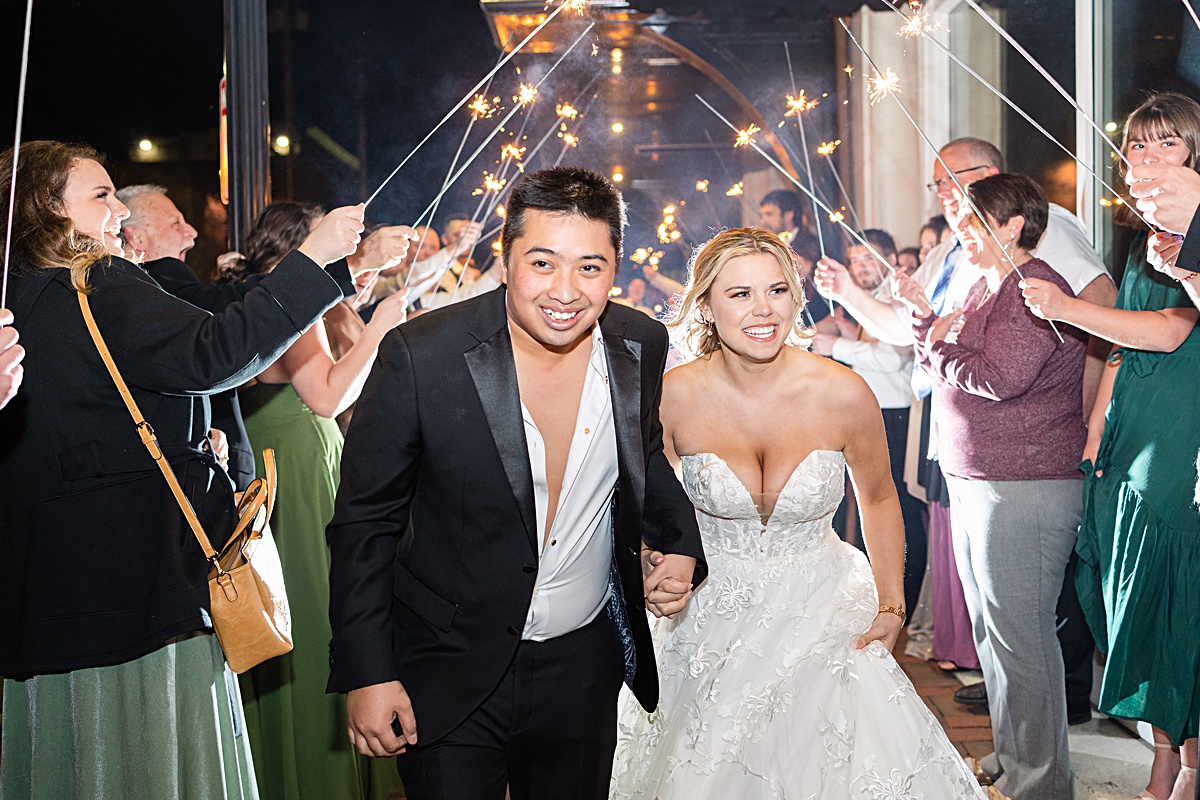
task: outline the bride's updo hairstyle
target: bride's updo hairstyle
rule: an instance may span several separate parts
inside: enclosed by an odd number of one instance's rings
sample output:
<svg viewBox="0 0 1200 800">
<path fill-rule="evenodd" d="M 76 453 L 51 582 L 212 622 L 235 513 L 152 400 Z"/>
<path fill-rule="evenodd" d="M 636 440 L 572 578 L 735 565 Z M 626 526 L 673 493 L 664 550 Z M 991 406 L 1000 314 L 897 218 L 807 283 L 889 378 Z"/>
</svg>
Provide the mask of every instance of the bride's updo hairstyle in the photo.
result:
<svg viewBox="0 0 1200 800">
<path fill-rule="evenodd" d="M 801 324 L 805 293 L 795 254 L 775 233 L 752 227 L 743 227 L 722 231 L 696 250 L 691 261 L 686 289 L 674 305 L 667 326 L 674 342 L 690 359 L 706 356 L 721 348 L 719 338 L 702 317 L 701 311 L 708 303 L 712 285 L 726 264 L 732 259 L 746 255 L 765 254 L 775 259 L 791 292 L 793 307 L 792 329 L 786 340 L 788 344 L 807 344 L 814 334 Z"/>
</svg>

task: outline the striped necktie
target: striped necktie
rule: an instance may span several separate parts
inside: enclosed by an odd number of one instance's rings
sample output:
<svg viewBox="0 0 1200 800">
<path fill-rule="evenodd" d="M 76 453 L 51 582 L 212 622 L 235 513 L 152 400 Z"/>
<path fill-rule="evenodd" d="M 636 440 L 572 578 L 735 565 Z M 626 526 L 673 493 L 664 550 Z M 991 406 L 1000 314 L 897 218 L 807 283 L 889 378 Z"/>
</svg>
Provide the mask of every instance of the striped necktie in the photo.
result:
<svg viewBox="0 0 1200 800">
<path fill-rule="evenodd" d="M 945 310 L 948 289 L 955 273 L 963 252 L 961 243 L 956 240 L 955 245 L 946 256 L 930 297 L 930 305 L 935 315 L 941 316 Z M 933 387 L 931 378 L 915 361 L 911 384 L 915 396 L 919 399 L 926 399 L 932 392 Z"/>
</svg>

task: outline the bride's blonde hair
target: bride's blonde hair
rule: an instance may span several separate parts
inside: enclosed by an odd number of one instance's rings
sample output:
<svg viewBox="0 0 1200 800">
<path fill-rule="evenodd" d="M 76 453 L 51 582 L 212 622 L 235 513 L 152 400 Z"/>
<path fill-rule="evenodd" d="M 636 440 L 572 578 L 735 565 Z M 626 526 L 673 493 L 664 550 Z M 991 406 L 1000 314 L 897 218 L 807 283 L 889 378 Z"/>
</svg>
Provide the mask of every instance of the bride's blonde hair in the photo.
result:
<svg viewBox="0 0 1200 800">
<path fill-rule="evenodd" d="M 732 259 L 746 255 L 765 254 L 775 259 L 791 292 L 793 307 L 792 329 L 787 338 L 787 344 L 808 344 L 816 333 L 801 322 L 805 299 L 804 287 L 796 255 L 776 234 L 758 228 L 744 227 L 722 231 L 696 250 L 691 261 L 685 291 L 675 299 L 667 325 L 674 343 L 691 359 L 706 356 L 721 348 L 719 339 L 702 318 L 700 306 L 708 304 L 712 285 L 726 264 Z"/>
</svg>

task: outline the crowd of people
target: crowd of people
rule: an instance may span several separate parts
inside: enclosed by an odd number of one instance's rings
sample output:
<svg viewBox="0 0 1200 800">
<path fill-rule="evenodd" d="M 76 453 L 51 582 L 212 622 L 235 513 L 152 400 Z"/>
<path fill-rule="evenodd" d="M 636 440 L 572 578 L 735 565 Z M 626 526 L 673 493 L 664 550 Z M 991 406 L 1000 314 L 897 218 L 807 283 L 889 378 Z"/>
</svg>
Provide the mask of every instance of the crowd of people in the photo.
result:
<svg viewBox="0 0 1200 800">
<path fill-rule="evenodd" d="M 1184 403 L 1200 364 L 1200 103 L 1167 92 L 1149 98 L 1127 118 L 1122 145 L 1131 197 L 1117 218 L 1139 232 L 1117 281 L 1091 246 L 1081 222 L 1029 177 L 1008 172 L 994 144 L 962 137 L 940 149 L 930 185 L 942 210 L 900 248 L 891 234 L 871 227 L 844 241 L 844 264 L 824 254 L 794 191 L 764 195 L 758 227 L 727 229 L 697 248 L 684 283 L 646 268 L 614 299 L 625 221 L 620 194 L 603 176 L 563 167 L 525 175 L 509 197 L 500 256 L 489 270 L 473 260 L 481 225 L 458 213 L 433 227 L 365 229 L 362 209 L 273 202 L 206 284 L 183 260 L 198 236 L 162 186 L 113 186 L 99 154 L 85 146 L 30 141 L 0 158 L 14 201 L 9 309 L 0 309 L 0 668 L 4 677 L 0 797 L 390 797 L 483 798 L 609 797 L 886 796 L 903 788 L 942 798 L 980 798 L 980 780 L 1016 800 L 1072 797 L 1067 726 L 1091 719 L 1094 651 L 1105 655 L 1098 710 L 1154 726 L 1155 755 L 1142 799 L 1189 800 L 1196 794 L 1200 643 L 1192 625 L 1200 563 L 1200 435 Z M 235 677 L 211 631 L 206 560 L 118 391 L 80 311 L 85 295 L 111 354 L 207 534 L 219 545 L 236 523 L 234 495 L 264 471 L 263 449 L 275 451 L 280 479 L 272 526 L 289 592 L 294 648 Z M 982 671 L 955 699 L 989 707 L 996 752 L 965 764 L 889 655 L 911 614 L 942 669 Z M 676 299 L 658 323 L 647 290 Z"/>
</svg>

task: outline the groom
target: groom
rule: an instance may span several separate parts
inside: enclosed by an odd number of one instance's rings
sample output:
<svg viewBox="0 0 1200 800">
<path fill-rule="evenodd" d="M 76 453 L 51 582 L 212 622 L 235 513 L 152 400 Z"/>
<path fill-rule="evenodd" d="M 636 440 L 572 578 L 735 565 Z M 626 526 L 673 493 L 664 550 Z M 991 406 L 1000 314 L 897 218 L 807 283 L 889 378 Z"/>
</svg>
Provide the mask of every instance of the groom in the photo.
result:
<svg viewBox="0 0 1200 800">
<path fill-rule="evenodd" d="M 623 677 L 647 710 L 657 706 L 658 682 L 644 607 L 665 616 L 677 613 L 707 573 L 693 508 L 664 456 L 658 409 L 668 339 L 661 323 L 607 300 L 621 258 L 624 212 L 620 195 L 607 179 L 585 170 L 557 168 L 528 175 L 511 192 L 504 229 L 504 286 L 477 298 L 421 317 L 390 332 L 362 394 L 346 442 L 335 515 L 326 532 L 331 552 L 331 691 L 347 692 L 350 736 L 364 755 L 398 755 L 398 769 L 410 800 L 503 800 L 507 786 L 513 798 L 606 798 L 616 737 L 617 695 Z M 638 553 L 645 547 L 664 554 L 644 579 Z"/>
</svg>

